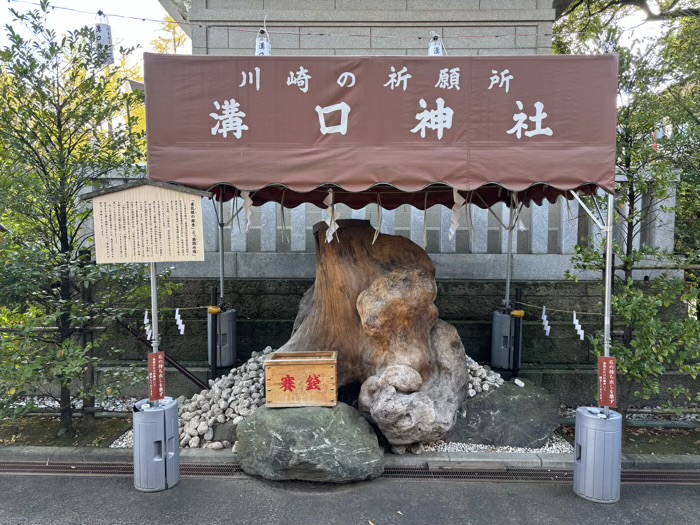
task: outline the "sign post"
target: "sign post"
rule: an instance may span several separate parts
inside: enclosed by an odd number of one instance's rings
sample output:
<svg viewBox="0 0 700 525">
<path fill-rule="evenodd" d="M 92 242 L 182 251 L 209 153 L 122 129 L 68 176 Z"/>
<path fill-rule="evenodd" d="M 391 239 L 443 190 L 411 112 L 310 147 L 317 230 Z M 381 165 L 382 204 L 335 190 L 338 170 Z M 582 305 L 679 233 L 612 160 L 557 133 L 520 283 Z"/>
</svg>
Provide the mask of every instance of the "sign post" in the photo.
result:
<svg viewBox="0 0 700 525">
<path fill-rule="evenodd" d="M 139 491 L 149 492 L 164 490 L 173 486 L 179 481 L 179 446 L 177 401 L 165 396 L 164 373 L 165 354 L 160 348 L 157 276 L 157 262 L 204 261 L 201 198 L 208 193 L 143 179 L 132 183 L 88 194 L 83 199 L 93 199 L 96 259 L 98 264 L 113 263 L 150 263 L 152 352 L 148 355 L 149 385 L 149 397 L 136 403 L 134 407 L 134 484 Z"/>
<path fill-rule="evenodd" d="M 150 262 L 150 269 L 151 291 L 152 318 L 152 352 L 149 358 L 149 399 L 155 406 L 159 406 L 164 397 L 164 356 L 162 352 L 159 352 L 159 324 L 157 284 L 157 271 L 155 262 Z"/>
<path fill-rule="evenodd" d="M 610 356 L 611 344 L 611 317 L 613 268 L 612 229 L 614 222 L 614 197 L 611 193 L 608 198 L 607 222 L 602 228 L 606 235 L 606 269 L 605 274 L 604 355 L 599 358 L 598 367 L 599 407 L 579 407 L 576 411 L 575 436 L 574 492 L 582 498 L 599 503 L 616 503 L 620 496 L 622 428 L 622 418 L 619 412 L 609 410 L 616 407 L 616 359 Z"/>
</svg>

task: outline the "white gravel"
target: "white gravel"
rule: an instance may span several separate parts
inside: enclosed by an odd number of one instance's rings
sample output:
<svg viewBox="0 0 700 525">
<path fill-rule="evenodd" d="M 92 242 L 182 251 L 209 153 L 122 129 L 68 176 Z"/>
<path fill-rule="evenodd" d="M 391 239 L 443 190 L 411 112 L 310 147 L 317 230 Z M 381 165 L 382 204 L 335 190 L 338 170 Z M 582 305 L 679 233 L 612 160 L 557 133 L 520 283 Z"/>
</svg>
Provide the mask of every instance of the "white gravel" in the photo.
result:
<svg viewBox="0 0 700 525">
<path fill-rule="evenodd" d="M 134 444 L 134 438 L 133 429 L 130 429 L 112 443 L 109 448 L 133 448 Z"/>
<path fill-rule="evenodd" d="M 424 445 L 423 450 L 430 452 L 478 452 L 501 453 L 545 453 L 572 454 L 574 451 L 573 446 L 562 437 L 555 433 L 542 448 L 509 447 L 497 447 L 486 445 L 472 444 L 452 442 L 437 441 L 433 443 Z"/>
<path fill-rule="evenodd" d="M 572 454 L 574 450 L 572 446 L 560 436 L 555 434 L 548 441 L 543 447 L 536 449 L 530 448 L 508 447 L 496 447 L 485 445 L 481 445 L 462 443 L 439 441 L 429 444 L 423 446 L 423 450 L 427 452 L 478 452 L 501 453 L 547 453 Z M 133 430 L 129 430 L 109 446 L 111 448 L 133 448 Z"/>
</svg>

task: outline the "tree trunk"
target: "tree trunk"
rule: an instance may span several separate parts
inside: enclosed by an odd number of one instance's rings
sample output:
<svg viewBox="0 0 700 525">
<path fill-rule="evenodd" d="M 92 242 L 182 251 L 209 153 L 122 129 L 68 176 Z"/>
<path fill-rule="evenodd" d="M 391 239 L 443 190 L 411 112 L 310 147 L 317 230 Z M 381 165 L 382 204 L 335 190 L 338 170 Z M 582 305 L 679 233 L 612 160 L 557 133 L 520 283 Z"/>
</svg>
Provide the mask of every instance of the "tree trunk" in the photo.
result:
<svg viewBox="0 0 700 525">
<path fill-rule="evenodd" d="M 68 378 L 65 382 L 62 382 L 60 395 L 61 399 L 60 415 L 60 420 L 62 429 L 72 429 L 73 425 L 72 417 L 73 413 L 71 402 L 71 382 Z M 59 206 L 58 218 L 60 241 L 60 254 L 65 258 L 60 262 L 65 265 L 71 252 L 71 247 L 68 232 L 68 216 L 65 206 Z M 72 324 L 69 311 L 64 307 L 60 307 L 62 312 L 59 318 L 59 345 L 70 339 L 73 335 Z M 70 274 L 68 269 L 64 266 L 61 272 L 60 291 L 60 296 L 64 303 L 62 304 L 68 304 L 72 296 L 72 283 Z"/>
<path fill-rule="evenodd" d="M 83 378 L 83 389 L 86 393 L 83 397 L 83 412 L 82 423 L 84 428 L 89 431 L 96 429 L 95 406 L 95 378 L 93 361 L 94 353 L 91 345 L 94 341 L 94 334 L 90 327 L 83 327 L 81 335 L 81 343 L 88 359 L 88 362 L 84 369 Z M 85 304 L 90 304 L 94 302 L 92 286 L 82 287 L 82 299 Z M 90 264 L 90 251 L 82 251 L 81 256 L 82 264 Z"/>
<path fill-rule="evenodd" d="M 70 384 L 61 384 L 60 393 L 60 424 L 62 429 L 70 430 L 73 426 L 72 415 L 73 417 L 73 412 L 71 402 L 71 397 Z"/>
<path fill-rule="evenodd" d="M 83 390 L 88 393 L 83 396 L 83 410 L 82 423 L 84 428 L 89 431 L 96 429 L 95 406 L 95 401 L 94 390 L 95 386 L 94 373 L 94 368 L 92 360 L 94 350 L 90 349 L 87 353 L 89 361 L 84 369 L 83 378 Z M 83 348 L 92 343 L 93 334 L 84 330 L 82 337 Z"/>
<path fill-rule="evenodd" d="M 361 381 L 360 410 L 378 425 L 391 444 L 400 445 L 431 441 L 442 437 L 453 427 L 458 406 L 464 398 L 468 383 L 467 359 L 456 329 L 438 319 L 438 310 L 434 303 L 437 293 L 434 267 L 427 253 L 413 242 L 403 237 L 379 234 L 373 243 L 375 232 L 366 220 L 340 220 L 336 238 L 330 243 L 325 242 L 326 223 L 316 224 L 317 271 L 314 288 L 302 301 L 292 337 L 280 350 L 288 352 L 309 351 L 336 351 L 338 355 L 338 386 Z"/>
</svg>

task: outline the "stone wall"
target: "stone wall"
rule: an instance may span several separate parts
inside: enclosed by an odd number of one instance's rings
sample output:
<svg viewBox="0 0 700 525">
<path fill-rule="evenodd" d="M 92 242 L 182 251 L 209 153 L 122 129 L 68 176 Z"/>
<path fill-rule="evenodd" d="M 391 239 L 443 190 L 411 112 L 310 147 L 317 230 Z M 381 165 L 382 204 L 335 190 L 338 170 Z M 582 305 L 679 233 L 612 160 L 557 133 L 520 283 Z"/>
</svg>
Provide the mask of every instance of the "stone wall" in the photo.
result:
<svg viewBox="0 0 700 525">
<path fill-rule="evenodd" d="M 588 316 L 582 312 L 601 314 L 602 288 L 599 282 L 546 281 L 542 282 L 521 281 L 513 283 L 513 288 L 522 287 L 525 315 L 523 333 L 523 366 L 521 374 L 559 396 L 560 402 L 567 405 L 595 404 L 596 380 L 596 360 L 588 341 L 579 341 L 570 314 L 552 310 L 577 311 L 586 335 L 602 328 L 602 315 Z M 238 311 L 238 362 L 247 360 L 252 352 L 270 346 L 277 349 L 289 339 L 300 298 L 313 283 L 313 279 L 226 279 L 225 295 L 227 305 Z M 439 279 L 437 304 L 441 318 L 456 326 L 468 354 L 482 364 L 490 361 L 491 315 L 498 308 L 504 296 L 504 281 L 472 281 Z M 209 304 L 210 286 L 218 286 L 218 280 L 180 280 L 181 286 L 177 293 L 161 302 L 166 315 L 160 326 L 164 349 L 203 379 L 207 379 L 207 323 L 205 307 Z M 192 394 L 199 389 L 173 369 L 166 367 L 166 382 L 168 395 Z M 114 333 L 111 340 L 118 343 L 125 342 L 127 353 L 120 357 L 120 366 L 129 361 L 145 363 L 146 347 L 123 337 L 123 333 Z M 170 308 L 203 307 L 181 312 L 187 329 L 184 336 L 179 336 Z M 542 304 L 548 306 L 551 329 L 550 337 L 545 336 L 540 318 Z M 663 381 L 664 386 L 680 383 L 692 387 L 692 380 L 670 373 Z M 145 395 L 144 389 L 131 392 L 135 395 Z M 142 317 L 133 321 L 140 326 Z"/>
<path fill-rule="evenodd" d="M 594 364 L 587 341 L 579 342 L 569 314 L 550 311 L 549 317 L 552 328 L 550 337 L 545 337 L 540 318 L 542 304 L 554 309 L 601 313 L 601 286 L 597 283 L 559 282 L 514 282 L 513 286 L 523 288 L 523 301 L 534 306 L 525 306 L 526 313 L 523 335 L 523 361 L 525 365 L 576 366 Z M 314 282 L 310 279 L 227 279 L 225 293 L 227 306 L 238 311 L 238 360 L 248 360 L 252 351 L 260 350 L 269 345 L 276 349 L 289 339 L 300 299 L 304 293 Z M 437 304 L 441 318 L 453 324 L 458 330 L 468 354 L 479 362 L 488 362 L 490 358 L 491 318 L 493 312 L 501 305 L 504 294 L 504 282 L 488 281 L 439 280 Z M 163 302 L 162 308 L 203 308 L 181 311 L 186 328 L 184 337 L 178 334 L 174 319 L 165 319 L 160 326 L 164 347 L 175 359 L 197 365 L 203 364 L 207 358 L 207 323 L 205 307 L 209 304 L 210 286 L 218 286 L 218 280 L 182 280 L 178 291 Z M 602 317 L 579 315 L 585 330 L 590 333 L 601 325 Z M 130 342 L 124 359 L 143 359 L 143 347 Z"/>
<path fill-rule="evenodd" d="M 549 309 L 601 313 L 602 292 L 599 283 L 548 282 L 544 283 L 516 282 L 512 285 L 523 288 L 523 302 L 537 306 L 526 308 L 523 343 L 523 362 L 529 364 L 570 365 L 592 363 L 587 341 L 579 342 L 569 314 L 550 312 L 551 336 L 545 337 L 540 319 L 541 306 L 546 305 Z M 289 339 L 301 296 L 313 284 L 313 280 L 299 279 L 271 280 L 238 279 L 226 281 L 225 295 L 227 306 L 238 311 L 238 331 L 239 359 L 246 360 L 253 350 L 261 350 L 266 346 L 279 347 Z M 468 354 L 479 362 L 490 360 L 491 315 L 501 305 L 504 295 L 504 282 L 439 280 L 437 304 L 441 318 L 457 327 Z M 164 346 L 176 359 L 193 362 L 206 360 L 206 315 L 203 309 L 183 311 L 182 316 L 186 326 L 186 336 L 179 336 L 174 321 L 162 323 Z M 178 292 L 166 301 L 165 306 L 184 308 L 209 304 L 210 286 L 218 286 L 218 280 L 183 280 Z M 602 324 L 600 316 L 594 317 L 579 315 L 585 328 L 589 333 Z"/>
<path fill-rule="evenodd" d="M 529 55 L 550 53 L 552 25 L 555 15 L 551 0 L 266 0 L 193 0 L 183 27 L 192 38 L 193 54 L 208 55 L 251 55 L 254 49 L 255 33 L 267 14 L 273 54 L 277 56 L 332 55 L 426 55 L 431 30 L 443 37 L 449 55 Z M 172 2 L 161 0 L 166 8 Z"/>
</svg>

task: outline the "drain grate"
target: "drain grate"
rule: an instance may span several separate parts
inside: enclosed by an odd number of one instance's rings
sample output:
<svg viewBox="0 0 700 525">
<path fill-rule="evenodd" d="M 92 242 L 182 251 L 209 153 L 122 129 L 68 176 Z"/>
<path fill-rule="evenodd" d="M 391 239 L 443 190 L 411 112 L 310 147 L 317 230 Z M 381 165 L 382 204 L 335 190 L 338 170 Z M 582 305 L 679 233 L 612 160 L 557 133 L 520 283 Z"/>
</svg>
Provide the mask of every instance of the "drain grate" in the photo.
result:
<svg viewBox="0 0 700 525">
<path fill-rule="evenodd" d="M 0 462 L 0 473 L 9 474 L 63 475 L 90 476 L 133 476 L 133 463 L 118 463 L 102 462 L 96 463 L 78 462 L 74 463 L 58 462 L 39 463 L 35 462 Z M 244 477 L 245 475 L 240 466 L 229 464 L 180 464 L 180 477 Z"/>
<path fill-rule="evenodd" d="M 518 482 L 571 483 L 573 478 L 571 470 L 545 469 L 511 469 L 489 470 L 455 470 L 451 469 L 439 470 L 432 470 L 416 468 L 387 468 L 380 477 L 388 479 L 425 479 L 444 480 Z"/>
<path fill-rule="evenodd" d="M 519 469 L 485 470 L 435 470 L 408 468 L 387 468 L 381 477 L 391 479 L 424 479 L 466 481 L 523 482 L 566 484 L 573 484 L 573 471 L 565 469 L 539 469 L 535 468 Z M 684 470 L 622 470 L 621 480 L 622 484 L 639 485 L 651 484 L 656 485 L 660 484 L 673 485 L 700 485 L 700 471 Z"/>
<path fill-rule="evenodd" d="M 389 467 L 382 473 L 380 479 L 474 481 L 509 482 L 513 483 L 522 482 L 565 484 L 573 484 L 573 471 L 564 469 L 539 469 L 535 468 L 490 470 L 429 470 L 425 468 L 409 468 Z M 0 462 L 0 474 L 33 475 L 114 476 L 128 477 L 133 476 L 133 463 L 104 462 L 95 463 L 81 462 L 71 463 L 67 462 Z M 639 485 L 700 485 L 700 470 L 622 470 L 622 484 Z M 242 478 L 248 477 L 237 464 L 199 464 L 185 463 L 180 465 L 180 475 L 184 478 L 209 477 Z"/>
</svg>

